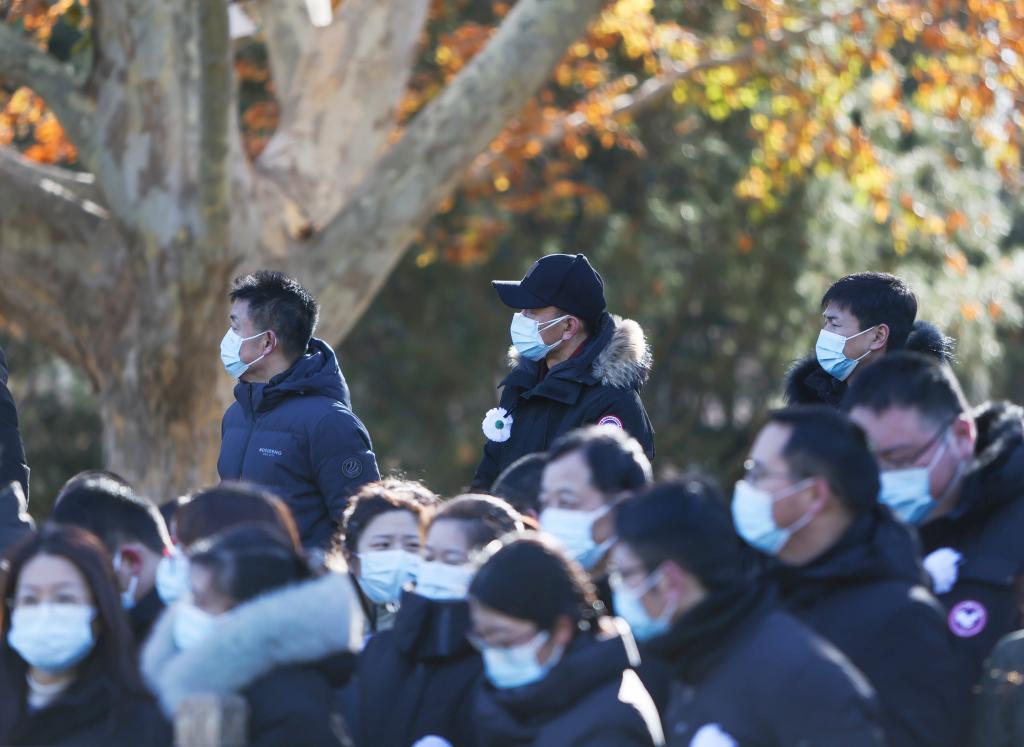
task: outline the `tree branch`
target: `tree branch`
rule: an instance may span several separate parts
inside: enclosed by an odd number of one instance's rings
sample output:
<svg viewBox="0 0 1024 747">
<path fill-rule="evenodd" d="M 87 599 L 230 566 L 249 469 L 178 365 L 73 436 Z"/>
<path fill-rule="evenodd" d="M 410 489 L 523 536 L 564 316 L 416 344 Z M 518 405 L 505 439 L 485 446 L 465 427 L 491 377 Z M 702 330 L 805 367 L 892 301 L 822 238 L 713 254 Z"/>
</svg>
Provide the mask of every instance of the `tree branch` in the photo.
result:
<svg viewBox="0 0 1024 747">
<path fill-rule="evenodd" d="M 336 213 L 382 153 L 394 129 L 398 105 L 406 89 L 430 0 L 345 0 L 329 27 L 319 28 L 312 26 L 303 0 L 274 0 L 264 3 L 265 30 L 281 114 L 279 128 L 258 160 L 259 169 L 277 182 L 305 211 L 309 225 L 320 226 Z"/>
<path fill-rule="evenodd" d="M 341 212 L 328 224 L 305 253 L 297 253 L 295 265 L 319 295 L 324 320 L 334 338 L 343 338 L 361 316 L 419 230 L 428 221 L 443 198 L 450 194 L 473 159 L 540 88 L 571 42 L 581 37 L 606 0 L 519 0 L 488 44 L 410 124 L 403 137 L 382 157 Z"/>
<path fill-rule="evenodd" d="M 92 169 L 95 141 L 95 103 L 81 92 L 78 85 L 65 66 L 55 58 L 40 49 L 5 24 L 0 23 L 0 76 L 16 85 L 28 87 L 40 96 L 54 113 L 70 139 L 78 149 L 80 162 L 88 169 Z"/>
</svg>

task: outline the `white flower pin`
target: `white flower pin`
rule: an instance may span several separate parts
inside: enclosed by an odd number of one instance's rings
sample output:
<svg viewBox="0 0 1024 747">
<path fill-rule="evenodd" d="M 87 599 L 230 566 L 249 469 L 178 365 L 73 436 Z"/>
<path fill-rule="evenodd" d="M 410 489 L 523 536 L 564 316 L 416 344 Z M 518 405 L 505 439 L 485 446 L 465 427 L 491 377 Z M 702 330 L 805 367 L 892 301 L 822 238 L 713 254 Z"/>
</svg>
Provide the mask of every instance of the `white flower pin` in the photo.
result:
<svg viewBox="0 0 1024 747">
<path fill-rule="evenodd" d="M 482 428 L 485 435 L 489 440 L 500 443 L 506 441 L 510 438 L 513 419 L 504 408 L 499 407 L 488 410 L 482 423 Z"/>
<path fill-rule="evenodd" d="M 738 747 L 738 743 L 726 732 L 717 724 L 706 724 L 696 733 L 690 743 L 690 747 Z"/>
<path fill-rule="evenodd" d="M 944 547 L 934 551 L 924 558 L 923 563 L 925 569 L 932 579 L 933 589 L 936 594 L 945 594 L 952 590 L 958 578 L 958 567 L 962 560 L 961 554 L 950 547 Z"/>
</svg>

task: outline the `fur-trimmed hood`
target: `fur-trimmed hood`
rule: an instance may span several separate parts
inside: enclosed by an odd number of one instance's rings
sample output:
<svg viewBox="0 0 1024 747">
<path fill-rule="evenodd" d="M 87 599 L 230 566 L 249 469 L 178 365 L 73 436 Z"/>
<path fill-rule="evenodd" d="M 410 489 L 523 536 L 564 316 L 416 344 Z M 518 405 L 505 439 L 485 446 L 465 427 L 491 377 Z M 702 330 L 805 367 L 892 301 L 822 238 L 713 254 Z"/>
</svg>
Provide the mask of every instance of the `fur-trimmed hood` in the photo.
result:
<svg viewBox="0 0 1024 747">
<path fill-rule="evenodd" d="M 364 620 L 351 581 L 346 574 L 329 573 L 318 578 L 272 591 L 235 608 L 225 615 L 210 637 L 187 651 L 179 650 L 173 640 L 174 621 L 180 605 L 169 607 L 156 625 L 142 652 L 141 667 L 143 675 L 167 715 L 172 716 L 185 698 L 198 694 L 224 695 L 238 692 L 278 667 L 319 661 L 334 654 L 360 650 Z"/>
<path fill-rule="evenodd" d="M 652 353 L 643 329 L 636 321 L 605 313 L 601 320 L 598 330 L 580 355 L 572 357 L 562 365 L 576 363 L 598 383 L 618 389 L 639 388 L 646 382 L 653 364 Z M 515 347 L 511 345 L 508 354 L 510 368 L 533 363 L 528 361 L 523 361 Z"/>
<path fill-rule="evenodd" d="M 972 413 L 978 432 L 974 458 L 967 472 L 960 500 L 949 516 L 953 518 L 976 513 L 983 516 L 1000 508 L 1010 502 L 1024 498 L 1024 436 L 1024 409 L 1009 402 L 989 402 L 977 407 Z"/>
</svg>

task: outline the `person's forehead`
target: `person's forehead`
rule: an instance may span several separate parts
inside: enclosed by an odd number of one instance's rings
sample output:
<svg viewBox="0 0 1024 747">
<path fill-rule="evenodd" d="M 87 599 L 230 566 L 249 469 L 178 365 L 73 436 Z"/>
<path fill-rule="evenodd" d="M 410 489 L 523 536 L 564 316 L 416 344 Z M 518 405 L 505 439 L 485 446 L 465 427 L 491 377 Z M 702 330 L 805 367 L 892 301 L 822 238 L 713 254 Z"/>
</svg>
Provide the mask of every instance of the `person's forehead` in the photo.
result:
<svg viewBox="0 0 1024 747">
<path fill-rule="evenodd" d="M 18 586 L 49 587 L 64 586 L 82 589 L 87 589 L 85 577 L 75 565 L 65 558 L 56 555 L 40 554 L 30 559 L 23 567 L 18 580 Z"/>
<path fill-rule="evenodd" d="M 376 516 L 369 522 L 364 532 L 364 536 L 385 535 L 395 535 L 416 534 L 420 530 L 417 518 L 409 510 L 397 509 Z"/>
<path fill-rule="evenodd" d="M 470 598 L 470 610 L 476 632 L 484 633 L 495 630 L 519 631 L 529 629 L 532 625 L 531 621 L 518 619 L 500 612 L 489 607 L 476 599 Z"/>
<path fill-rule="evenodd" d="M 822 312 L 822 317 L 828 320 L 842 324 L 843 323 L 859 324 L 859 320 L 854 316 L 848 308 L 840 306 L 834 301 L 830 301 L 826 306 Z"/>
<path fill-rule="evenodd" d="M 782 452 L 793 430 L 790 426 L 777 423 L 768 423 L 758 434 L 751 449 L 750 458 L 762 466 L 782 461 Z"/>
<path fill-rule="evenodd" d="M 465 521 L 443 518 L 432 523 L 427 533 L 426 545 L 436 552 L 443 552 L 449 550 L 458 550 L 463 551 L 467 549 L 467 539 Z"/>
<path fill-rule="evenodd" d="M 528 316 L 536 318 L 546 318 L 558 315 L 558 309 L 553 306 L 545 306 L 547 307 L 542 307 L 530 309 L 524 309 L 523 313 Z"/>
<path fill-rule="evenodd" d="M 548 490 L 563 489 L 567 487 L 587 487 L 592 485 L 592 475 L 591 470 L 581 451 L 577 450 L 564 455 L 547 463 L 542 473 L 541 484 L 543 489 Z"/>
<path fill-rule="evenodd" d="M 849 414 L 851 420 L 859 425 L 866 433 L 874 449 L 884 449 L 902 445 L 914 445 L 933 432 L 936 427 L 915 408 L 900 406 L 893 406 L 880 411 L 876 411 L 866 407 L 853 407 Z"/>
</svg>

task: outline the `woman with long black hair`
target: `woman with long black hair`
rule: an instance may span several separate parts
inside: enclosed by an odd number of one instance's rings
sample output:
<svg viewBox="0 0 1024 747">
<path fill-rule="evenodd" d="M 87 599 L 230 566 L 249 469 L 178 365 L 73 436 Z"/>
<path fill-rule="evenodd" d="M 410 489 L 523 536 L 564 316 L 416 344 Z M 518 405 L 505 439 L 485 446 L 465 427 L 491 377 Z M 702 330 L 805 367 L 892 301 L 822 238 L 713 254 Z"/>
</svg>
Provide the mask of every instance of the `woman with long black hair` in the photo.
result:
<svg viewBox="0 0 1024 747">
<path fill-rule="evenodd" d="M 170 744 L 171 730 L 143 685 L 135 657 L 135 644 L 121 602 L 110 558 L 100 541 L 87 531 L 71 526 L 50 525 L 13 548 L 7 556 L 7 568 L 0 578 L 4 604 L 0 612 L 0 745 L 89 745 L 145 747 Z"/>
</svg>

